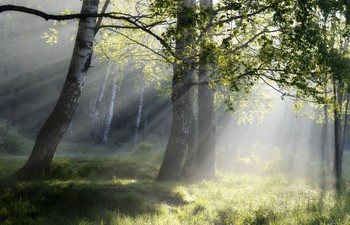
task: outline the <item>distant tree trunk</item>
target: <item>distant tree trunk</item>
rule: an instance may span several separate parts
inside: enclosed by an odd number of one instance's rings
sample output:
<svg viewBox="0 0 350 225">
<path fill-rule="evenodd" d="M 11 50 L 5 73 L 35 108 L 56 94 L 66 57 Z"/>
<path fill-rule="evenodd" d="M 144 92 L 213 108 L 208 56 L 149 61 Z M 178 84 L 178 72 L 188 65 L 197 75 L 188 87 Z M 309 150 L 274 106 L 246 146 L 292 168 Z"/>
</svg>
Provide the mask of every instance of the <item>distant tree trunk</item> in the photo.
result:
<svg viewBox="0 0 350 225">
<path fill-rule="evenodd" d="M 215 156 L 216 134 L 215 120 L 214 103 L 214 93 L 209 84 L 210 79 L 209 74 L 211 71 L 211 66 L 204 52 L 205 47 L 202 42 L 202 49 L 200 54 L 198 76 L 198 141 L 196 154 L 195 161 L 195 174 L 194 174 L 197 179 L 209 179 L 214 177 L 215 173 Z M 200 0 L 200 7 L 204 12 L 208 12 L 208 10 L 212 10 L 213 4 L 213 0 Z M 203 36 L 210 35 L 210 31 Z"/>
<path fill-rule="evenodd" d="M 348 116 L 349 100 L 349 93 L 350 95 L 349 90 L 350 92 L 349 88 L 346 93 L 346 95 L 345 99 L 342 100 L 345 101 L 346 101 L 344 117 L 344 122 L 342 136 L 341 151 L 343 156 L 343 154 L 345 145 L 346 133 L 348 122 Z"/>
<path fill-rule="evenodd" d="M 111 79 L 111 90 L 110 103 L 108 108 L 108 112 L 105 119 L 103 128 L 102 141 L 103 144 L 106 144 L 108 140 L 108 136 L 110 129 L 111 124 L 114 113 L 114 108 L 116 95 L 117 87 L 117 77 L 115 77 Z"/>
<path fill-rule="evenodd" d="M 342 167 L 342 155 L 341 142 L 342 136 L 341 138 L 342 133 L 341 116 L 340 111 L 341 113 L 341 109 L 338 109 L 341 107 L 342 103 L 341 85 L 341 81 L 339 81 L 340 83 L 337 87 L 336 82 L 334 79 L 333 82 L 334 101 L 335 107 L 333 112 L 334 114 L 334 139 L 335 146 L 334 159 L 333 170 L 336 180 L 336 187 L 339 191 L 341 189 Z"/>
<path fill-rule="evenodd" d="M 141 119 L 143 106 L 144 96 L 144 90 L 145 86 L 144 81 L 144 77 L 142 77 L 141 86 L 140 101 L 139 101 L 137 114 L 135 130 L 135 138 L 134 145 L 136 146 L 138 142 L 139 128 L 140 130 Z"/>
<path fill-rule="evenodd" d="M 103 141 L 104 121 L 103 104 L 104 96 L 105 98 L 106 88 L 109 79 L 111 64 L 109 61 L 107 66 L 105 74 L 100 91 L 95 103 L 93 105 L 91 111 L 91 139 L 93 143 L 102 143 Z"/>
<path fill-rule="evenodd" d="M 173 66 L 174 75 L 172 85 L 172 94 L 171 98 L 172 102 L 172 109 L 173 115 L 171 132 L 169 138 L 164 157 L 157 179 L 159 181 L 167 181 L 180 179 L 185 156 L 194 143 L 193 138 L 195 138 L 195 123 L 193 97 L 194 99 L 193 88 L 194 67 L 192 58 L 187 56 L 193 51 L 188 52 L 188 48 L 191 44 L 192 40 L 192 27 L 195 21 L 190 21 L 188 16 L 194 8 L 196 1 L 194 0 L 186 0 L 178 2 L 179 11 L 177 17 L 177 28 L 178 36 L 176 40 L 176 56 L 183 60 L 181 63 L 175 62 Z"/>
<path fill-rule="evenodd" d="M 329 121 L 328 114 L 328 107 L 325 103 L 324 107 L 324 111 L 325 123 L 323 126 L 322 131 L 322 147 L 321 145 L 322 151 L 321 153 L 322 163 L 324 163 L 325 169 L 325 173 L 329 173 L 331 166 L 330 156 L 328 139 L 329 135 L 328 134 Z M 327 98 L 327 84 L 325 84 L 325 98 Z"/>
<path fill-rule="evenodd" d="M 96 18 L 89 17 L 89 18 L 79 20 L 79 25 L 72 57 L 68 73 L 60 96 L 52 112 L 44 124 L 36 139 L 34 147 L 25 165 L 16 173 L 16 177 L 20 179 L 25 179 L 28 175 L 43 174 L 49 167 L 57 147 L 59 143 L 66 131 L 71 121 L 79 101 L 84 83 L 86 73 L 90 65 L 93 49 L 93 43 L 95 32 Z M 81 13 L 92 14 L 97 13 L 99 0 L 83 0 Z"/>
</svg>

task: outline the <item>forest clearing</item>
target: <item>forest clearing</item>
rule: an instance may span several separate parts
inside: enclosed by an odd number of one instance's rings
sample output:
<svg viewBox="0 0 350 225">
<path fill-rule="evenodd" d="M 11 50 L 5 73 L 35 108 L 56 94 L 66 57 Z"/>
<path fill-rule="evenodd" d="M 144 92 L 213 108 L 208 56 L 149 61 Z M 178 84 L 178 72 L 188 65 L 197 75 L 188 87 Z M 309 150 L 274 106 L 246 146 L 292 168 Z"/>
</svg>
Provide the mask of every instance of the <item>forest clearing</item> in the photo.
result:
<svg viewBox="0 0 350 225">
<path fill-rule="evenodd" d="M 345 0 L 129 0 L 0 0 L 0 224 L 30 225 L 51 224 L 63 225 L 104 224 L 177 224 L 181 225 L 204 224 L 230 225 L 241 224 L 350 224 L 350 130 L 349 126 L 350 78 L 350 1 Z"/>
</svg>

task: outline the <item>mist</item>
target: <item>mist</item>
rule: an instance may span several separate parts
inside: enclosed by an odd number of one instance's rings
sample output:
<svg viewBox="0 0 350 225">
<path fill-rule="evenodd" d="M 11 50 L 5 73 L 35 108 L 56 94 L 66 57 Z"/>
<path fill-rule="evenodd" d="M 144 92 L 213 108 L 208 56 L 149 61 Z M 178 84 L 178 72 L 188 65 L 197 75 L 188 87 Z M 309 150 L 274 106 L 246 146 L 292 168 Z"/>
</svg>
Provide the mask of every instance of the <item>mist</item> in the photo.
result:
<svg viewBox="0 0 350 225">
<path fill-rule="evenodd" d="M 319 181 L 325 163 L 322 154 L 324 121 L 317 121 L 317 117 L 322 117 L 322 110 L 309 107 L 315 103 L 303 103 L 302 108 L 297 108 L 300 102 L 290 97 L 281 98 L 281 94 L 272 89 L 266 89 L 262 90 L 268 93 L 268 98 L 260 99 L 264 103 L 266 107 L 270 107 L 270 111 L 264 113 L 257 107 L 265 107 L 260 105 L 253 105 L 247 109 L 243 109 L 243 113 L 239 111 L 228 112 L 225 118 L 219 123 L 221 124 L 217 147 L 218 152 L 225 155 L 231 159 L 232 164 L 237 163 L 236 158 L 255 160 L 261 160 L 267 163 L 274 160 L 278 160 L 280 164 L 278 168 L 281 172 L 288 174 L 292 177 L 302 177 L 306 179 L 312 179 L 314 183 Z M 333 147 L 334 143 L 333 127 L 329 124 L 327 128 L 328 133 L 325 150 L 330 156 L 334 155 Z M 262 172 L 264 169 L 263 164 L 257 164 L 249 168 L 242 168 L 232 165 L 233 171 L 241 173 L 250 172 Z M 245 116 L 252 119 L 241 122 L 238 118 L 240 116 Z M 226 158 L 225 163 L 231 162 Z M 259 95 L 259 93 L 252 93 L 252 95 Z M 344 149 L 348 149 L 347 144 Z"/>
</svg>

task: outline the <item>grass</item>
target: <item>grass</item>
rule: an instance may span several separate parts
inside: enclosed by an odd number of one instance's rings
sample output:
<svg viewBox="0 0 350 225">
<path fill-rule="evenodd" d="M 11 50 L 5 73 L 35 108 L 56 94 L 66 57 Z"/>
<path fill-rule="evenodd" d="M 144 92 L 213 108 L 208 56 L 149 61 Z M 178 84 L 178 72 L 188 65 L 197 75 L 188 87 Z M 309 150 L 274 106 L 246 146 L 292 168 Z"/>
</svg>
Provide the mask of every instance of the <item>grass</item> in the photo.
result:
<svg viewBox="0 0 350 225">
<path fill-rule="evenodd" d="M 185 224 L 205 224 L 243 224 L 350 224 L 350 193 L 347 184 L 343 193 L 337 193 L 331 188 L 324 190 L 314 183 L 301 178 L 295 179 L 280 173 L 271 173 L 265 171 L 261 173 L 230 173 L 218 170 L 216 180 L 191 183 L 177 182 L 155 182 L 154 179 L 158 171 L 162 156 L 160 152 L 150 152 L 125 157 L 56 159 L 51 170 L 45 178 L 28 182 L 16 182 L 4 187 L 0 191 L 0 224 L 37 225 L 45 224 L 100 225 L 157 224 L 162 225 Z M 5 160 L 0 161 L 1 172 L 0 176 L 4 177 L 19 167 L 24 161 L 19 159 Z M 255 159 L 256 163 L 261 164 L 261 160 Z"/>
</svg>

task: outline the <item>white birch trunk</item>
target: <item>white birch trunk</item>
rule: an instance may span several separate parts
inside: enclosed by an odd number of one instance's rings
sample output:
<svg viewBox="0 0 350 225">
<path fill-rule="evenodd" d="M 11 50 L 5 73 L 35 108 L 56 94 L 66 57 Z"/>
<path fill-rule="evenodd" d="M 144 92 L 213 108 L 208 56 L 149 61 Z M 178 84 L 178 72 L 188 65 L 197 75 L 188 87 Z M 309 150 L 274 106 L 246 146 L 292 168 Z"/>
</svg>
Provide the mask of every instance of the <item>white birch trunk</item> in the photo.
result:
<svg viewBox="0 0 350 225">
<path fill-rule="evenodd" d="M 142 78 L 141 90 L 140 99 L 138 107 L 137 117 L 136 120 L 135 137 L 134 145 L 136 146 L 138 142 L 138 138 L 140 126 L 142 113 L 144 97 L 144 86 L 145 86 L 144 82 L 144 78 Z"/>
<path fill-rule="evenodd" d="M 88 17 L 88 18 L 79 20 L 78 30 L 72 57 L 66 79 L 59 98 L 52 112 L 44 124 L 38 135 L 33 149 L 26 163 L 16 174 L 17 178 L 26 178 L 30 175 L 37 174 L 43 174 L 49 167 L 57 147 L 63 136 L 66 132 L 78 105 L 85 80 L 85 76 L 91 61 L 93 49 L 93 44 L 95 33 L 96 18 Z M 97 13 L 99 0 L 84 0 L 81 13 L 92 14 Z"/>
<path fill-rule="evenodd" d="M 91 111 L 91 138 L 94 143 L 97 143 L 102 142 L 103 136 L 101 133 L 104 129 L 103 117 L 104 113 L 100 111 L 104 110 L 103 109 L 103 100 L 105 96 L 106 91 L 106 87 L 109 79 L 111 64 L 109 61 L 106 70 L 105 75 L 103 80 L 101 88 L 99 89 L 99 93 L 94 104 L 93 105 Z"/>
<path fill-rule="evenodd" d="M 108 139 L 108 136 L 112 120 L 114 113 L 114 108 L 116 95 L 117 87 L 117 77 L 115 76 L 112 80 L 112 84 L 110 100 L 109 109 L 106 117 L 105 120 L 103 132 L 102 138 L 102 142 L 103 144 L 107 143 Z"/>
</svg>

